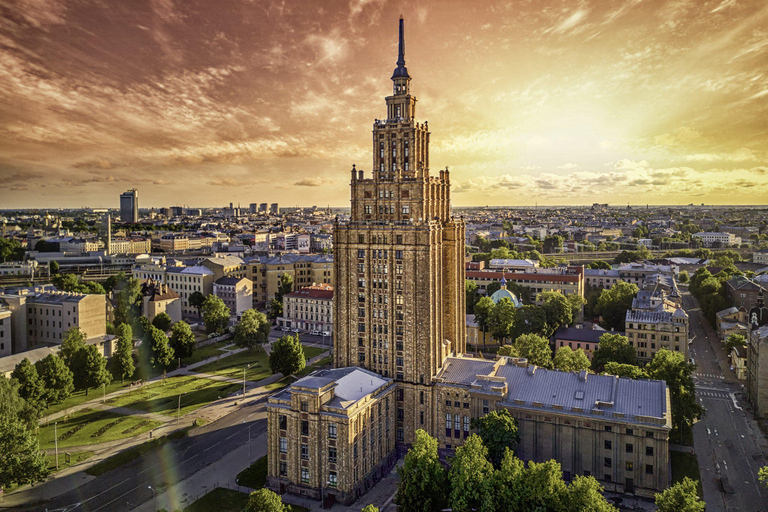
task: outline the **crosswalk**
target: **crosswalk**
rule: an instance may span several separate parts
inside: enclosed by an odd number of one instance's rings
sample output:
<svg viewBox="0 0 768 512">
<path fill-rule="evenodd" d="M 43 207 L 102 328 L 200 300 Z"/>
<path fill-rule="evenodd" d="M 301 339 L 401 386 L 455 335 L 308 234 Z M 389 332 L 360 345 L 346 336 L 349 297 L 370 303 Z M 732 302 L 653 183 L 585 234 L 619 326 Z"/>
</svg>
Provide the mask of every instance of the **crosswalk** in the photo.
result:
<svg viewBox="0 0 768 512">
<path fill-rule="evenodd" d="M 730 394 L 726 391 L 698 391 L 698 395 L 701 397 L 716 398 L 726 399 L 730 399 Z"/>
<path fill-rule="evenodd" d="M 705 378 L 722 379 L 726 378 L 721 374 L 716 374 L 700 373 L 697 372 L 693 374 L 694 377 Z"/>
</svg>

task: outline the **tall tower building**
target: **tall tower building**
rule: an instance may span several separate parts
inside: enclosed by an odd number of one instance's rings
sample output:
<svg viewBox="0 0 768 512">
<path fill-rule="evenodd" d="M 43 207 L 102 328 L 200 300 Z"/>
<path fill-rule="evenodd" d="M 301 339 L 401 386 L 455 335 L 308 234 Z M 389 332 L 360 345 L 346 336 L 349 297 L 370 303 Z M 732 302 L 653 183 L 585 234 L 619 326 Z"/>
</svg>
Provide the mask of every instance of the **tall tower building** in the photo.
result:
<svg viewBox="0 0 768 512">
<path fill-rule="evenodd" d="M 137 223 L 139 218 L 138 213 L 138 192 L 136 189 L 132 189 L 125 192 L 120 195 L 120 218 L 121 222 L 132 223 Z"/>
<path fill-rule="evenodd" d="M 430 133 L 427 122 L 419 123 L 416 117 L 416 99 L 410 92 L 411 78 L 405 65 L 404 22 L 400 18 L 397 66 L 392 74 L 393 94 L 386 97 L 386 118 L 373 121 L 373 167 L 369 177 L 353 165 L 351 173 L 351 217 L 348 223 L 336 222 L 334 229 L 334 261 L 336 278 L 334 300 L 335 331 L 335 367 L 359 366 L 394 379 L 397 385 L 397 442 L 412 443 L 417 428 L 435 432 L 438 420 L 433 412 L 432 381 L 449 355 L 464 353 L 466 346 L 464 275 L 464 222 L 451 216 L 450 201 L 450 179 L 448 169 L 440 170 L 436 176 L 430 175 L 429 158 Z"/>
</svg>

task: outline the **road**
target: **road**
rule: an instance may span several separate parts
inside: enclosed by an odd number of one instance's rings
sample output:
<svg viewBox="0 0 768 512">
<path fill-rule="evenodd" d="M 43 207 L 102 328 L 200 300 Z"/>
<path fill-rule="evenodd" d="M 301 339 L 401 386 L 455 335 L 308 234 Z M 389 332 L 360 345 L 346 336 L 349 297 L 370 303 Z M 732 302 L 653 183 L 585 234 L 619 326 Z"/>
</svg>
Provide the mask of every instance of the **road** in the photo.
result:
<svg viewBox="0 0 768 512">
<path fill-rule="evenodd" d="M 189 437 L 168 443 L 160 449 L 148 454 L 133 462 L 96 478 L 43 504 L 14 510 L 39 510 L 75 512 L 127 512 L 146 501 L 172 484 L 188 477 L 236 449 L 248 447 L 250 437 L 254 439 L 267 430 L 265 403 L 253 400 L 237 410 L 212 423 L 196 429 Z"/>
<path fill-rule="evenodd" d="M 761 432 L 753 426 L 742 392 L 741 382 L 735 378 L 720 342 L 715 332 L 705 319 L 696 301 L 688 292 L 683 293 L 683 306 L 689 316 L 692 336 L 691 353 L 698 367 L 694 375 L 697 398 L 706 411 L 701 420 L 693 426 L 694 448 L 698 459 L 707 511 L 755 512 L 768 509 L 768 491 L 757 480 L 757 470 L 767 463 L 759 447 Z M 723 493 L 721 480 L 725 480 L 735 493 Z"/>
</svg>

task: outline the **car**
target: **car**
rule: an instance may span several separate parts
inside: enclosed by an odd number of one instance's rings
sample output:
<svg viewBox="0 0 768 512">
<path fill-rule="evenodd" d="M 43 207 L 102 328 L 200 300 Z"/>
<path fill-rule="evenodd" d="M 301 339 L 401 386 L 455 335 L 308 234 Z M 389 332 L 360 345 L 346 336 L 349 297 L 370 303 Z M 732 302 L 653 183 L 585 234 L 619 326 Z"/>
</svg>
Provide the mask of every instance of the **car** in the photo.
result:
<svg viewBox="0 0 768 512">
<path fill-rule="evenodd" d="M 326 337 L 331 335 L 329 331 L 322 331 L 322 333 L 321 333 L 323 337 Z"/>
<path fill-rule="evenodd" d="M 314 336 L 318 336 L 320 335 L 320 331 L 316 330 L 312 330 L 311 332 L 310 330 L 310 335 Z"/>
</svg>

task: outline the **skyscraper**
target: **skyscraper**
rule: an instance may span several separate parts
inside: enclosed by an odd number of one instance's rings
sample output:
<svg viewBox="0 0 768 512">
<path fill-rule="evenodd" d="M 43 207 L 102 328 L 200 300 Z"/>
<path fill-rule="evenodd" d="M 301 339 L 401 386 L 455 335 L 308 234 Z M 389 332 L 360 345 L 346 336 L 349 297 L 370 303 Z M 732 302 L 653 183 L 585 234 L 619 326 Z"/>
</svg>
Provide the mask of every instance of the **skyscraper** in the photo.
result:
<svg viewBox="0 0 768 512">
<path fill-rule="evenodd" d="M 450 215 L 450 177 L 447 169 L 430 176 L 428 123 L 416 121 L 416 99 L 410 92 L 411 78 L 405 65 L 404 25 L 401 17 L 399 28 L 399 48 L 397 64 L 392 76 L 393 94 L 385 98 L 387 110 L 386 119 L 376 119 L 373 125 L 373 170 L 369 177 L 353 166 L 351 173 L 351 217 L 348 223 L 337 223 L 334 228 L 335 290 L 335 367 L 360 366 L 395 380 L 402 398 L 396 406 L 409 414 L 397 414 L 397 442 L 412 443 L 416 428 L 423 428 L 422 413 L 427 424 L 436 429 L 437 418 L 432 417 L 432 380 L 449 354 L 462 354 L 466 346 L 464 275 L 464 222 Z"/>
<path fill-rule="evenodd" d="M 137 223 L 139 218 L 138 211 L 138 191 L 135 189 L 130 189 L 120 195 L 120 218 L 121 222 L 132 223 Z"/>
</svg>

